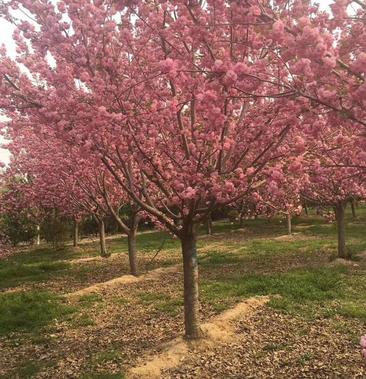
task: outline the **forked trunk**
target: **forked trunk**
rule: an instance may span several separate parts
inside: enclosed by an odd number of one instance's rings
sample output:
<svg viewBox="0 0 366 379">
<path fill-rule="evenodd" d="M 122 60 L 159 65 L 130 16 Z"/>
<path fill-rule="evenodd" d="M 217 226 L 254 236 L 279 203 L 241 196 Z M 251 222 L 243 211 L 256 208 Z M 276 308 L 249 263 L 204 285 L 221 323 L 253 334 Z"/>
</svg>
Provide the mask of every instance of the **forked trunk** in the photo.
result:
<svg viewBox="0 0 366 379">
<path fill-rule="evenodd" d="M 346 249 L 345 238 L 345 202 L 339 201 L 335 207 L 335 212 L 337 225 L 338 243 L 338 257 L 346 259 L 351 258 Z"/>
<path fill-rule="evenodd" d="M 288 213 L 287 216 L 287 224 L 288 234 L 291 235 L 292 233 L 292 219 L 291 214 Z"/>
<path fill-rule="evenodd" d="M 136 228 L 131 228 L 129 233 L 128 234 L 128 253 L 129 259 L 130 271 L 131 275 L 137 276 L 138 274 L 137 256 L 136 251 Z"/>
<path fill-rule="evenodd" d="M 76 220 L 74 220 L 74 224 L 73 237 L 73 246 L 76 247 L 78 246 L 79 240 L 79 222 Z"/>
<path fill-rule="evenodd" d="M 185 337 L 188 339 L 197 339 L 203 336 L 200 326 L 199 311 L 198 271 L 198 267 L 196 245 L 196 237 L 195 232 L 188 232 L 190 233 L 185 233 L 181 239 L 183 259 L 184 277 L 184 311 L 185 333 Z"/>
<path fill-rule="evenodd" d="M 106 246 L 105 231 L 105 225 L 103 220 L 99 220 L 99 224 L 98 222 L 99 228 L 100 246 L 100 253 L 101 257 L 105 257 L 106 258 L 110 256 L 110 255 L 107 250 Z"/>
</svg>

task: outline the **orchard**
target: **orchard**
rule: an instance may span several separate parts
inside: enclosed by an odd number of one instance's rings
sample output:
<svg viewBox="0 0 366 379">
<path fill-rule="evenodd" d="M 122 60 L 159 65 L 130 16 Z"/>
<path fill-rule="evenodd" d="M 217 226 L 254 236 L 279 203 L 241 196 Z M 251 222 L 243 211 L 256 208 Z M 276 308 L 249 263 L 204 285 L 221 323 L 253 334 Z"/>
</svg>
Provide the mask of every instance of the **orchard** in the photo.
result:
<svg viewBox="0 0 366 379">
<path fill-rule="evenodd" d="M 0 378 L 73 378 L 361 378 L 366 376 L 366 82 L 366 3 L 362 0 L 334 0 L 325 7 L 307 0 L 276 1 L 212 0 L 0 0 L 0 21 L 13 30 L 14 54 L 4 45 L 0 47 L 0 130 L 12 159 L 0 169 L 0 346 Z"/>
</svg>

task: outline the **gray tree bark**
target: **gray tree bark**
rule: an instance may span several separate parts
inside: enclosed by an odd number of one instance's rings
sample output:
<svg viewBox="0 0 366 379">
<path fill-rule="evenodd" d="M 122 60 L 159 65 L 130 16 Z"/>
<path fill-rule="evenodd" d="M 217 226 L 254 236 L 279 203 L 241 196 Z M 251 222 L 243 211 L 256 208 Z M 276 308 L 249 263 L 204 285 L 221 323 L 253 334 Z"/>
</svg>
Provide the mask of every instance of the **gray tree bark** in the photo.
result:
<svg viewBox="0 0 366 379">
<path fill-rule="evenodd" d="M 198 275 L 198 268 L 196 244 L 196 235 L 195 231 L 191 229 L 191 230 L 183 232 L 181 239 L 184 274 L 184 311 L 185 333 L 185 337 L 188 339 L 199 339 L 203 334 L 200 327 L 199 306 Z"/>
<path fill-rule="evenodd" d="M 78 246 L 79 240 L 79 223 L 75 218 L 74 222 L 73 237 L 73 246 L 76 247 Z"/>
<path fill-rule="evenodd" d="M 36 239 L 36 245 L 39 246 L 41 242 L 40 230 L 40 226 L 38 224 L 36 227 L 37 232 Z"/>
<path fill-rule="evenodd" d="M 345 207 L 346 203 L 341 201 L 340 201 L 336 204 L 335 208 L 335 212 L 337 225 L 338 245 L 338 257 L 345 259 L 349 259 L 350 258 L 350 254 L 348 253 L 346 249 L 345 234 Z"/>
<path fill-rule="evenodd" d="M 99 231 L 100 245 L 100 256 L 106 258 L 110 256 L 110 254 L 107 250 L 106 244 L 105 233 L 105 225 L 104 220 L 100 219 L 101 220 L 98 220 Z"/>
<path fill-rule="evenodd" d="M 131 275 L 138 276 L 138 268 L 137 257 L 136 242 L 136 238 L 139 221 L 139 219 L 138 212 L 133 212 L 131 215 L 129 232 L 127 233 L 128 239 L 128 253 L 129 257 L 130 271 Z"/>
<path fill-rule="evenodd" d="M 292 233 L 292 219 L 291 214 L 288 213 L 287 216 L 287 226 L 288 234 L 291 235 Z"/>
</svg>

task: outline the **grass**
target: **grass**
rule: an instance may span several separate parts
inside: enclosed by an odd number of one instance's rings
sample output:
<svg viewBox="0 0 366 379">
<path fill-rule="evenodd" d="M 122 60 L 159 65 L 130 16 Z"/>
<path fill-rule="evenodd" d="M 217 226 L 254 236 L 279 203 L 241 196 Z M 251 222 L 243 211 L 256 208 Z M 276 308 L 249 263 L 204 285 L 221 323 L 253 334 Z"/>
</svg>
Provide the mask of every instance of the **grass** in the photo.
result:
<svg viewBox="0 0 366 379">
<path fill-rule="evenodd" d="M 82 313 L 83 314 L 79 314 L 74 318 L 72 319 L 70 325 L 74 328 L 86 327 L 95 325 L 95 321 L 94 320 L 90 315 Z"/>
<path fill-rule="evenodd" d="M 111 299 L 113 303 L 120 306 L 126 305 L 130 302 L 128 300 L 123 297 L 116 295 L 114 297 L 113 295 Z"/>
<path fill-rule="evenodd" d="M 145 305 L 152 305 L 154 309 L 161 313 L 165 313 L 169 315 L 174 316 L 178 314 L 181 309 L 183 305 L 183 299 L 179 298 L 171 298 L 169 295 L 162 293 L 143 292 L 138 294 L 140 301 Z"/>
<path fill-rule="evenodd" d="M 236 224 L 221 221 L 214 224 L 215 236 L 198 239 L 200 273 L 200 297 L 204 306 L 220 312 L 251 296 L 271 295 L 269 306 L 277 311 L 292 315 L 308 322 L 323 318 L 331 319 L 333 327 L 356 339 L 346 320 L 358 321 L 366 327 L 366 264 L 355 257 L 356 267 L 333 267 L 327 263 L 336 256 L 336 229 L 312 212 L 309 216 L 296 217 L 293 221 L 293 229 L 296 234 L 293 238 L 275 238 L 286 233 L 286 224 L 282 218 L 274 218 L 269 222 L 263 219 L 247 220 L 243 228 Z M 71 264 L 70 259 L 98 256 L 98 243 L 89 243 L 78 249 L 67 247 L 56 250 L 42 247 L 31 251 L 20 253 L 0 262 L 0 289 L 13 288 L 17 291 L 0 293 L 0 337 L 15 340 L 20 336 L 32 346 L 47 345 L 48 340 L 45 332 L 61 321 L 66 328 L 79 329 L 84 333 L 93 333 L 94 328 L 88 328 L 98 323 L 98 311 L 112 305 L 117 310 L 122 324 L 124 316 L 136 307 L 153 319 L 157 315 L 164 315 L 164 319 L 181 318 L 183 305 L 181 283 L 161 283 L 162 287 L 134 287 L 133 293 L 113 291 L 105 294 L 90 294 L 80 297 L 73 306 L 66 305 L 57 291 L 37 291 L 36 288 L 52 288 L 51 284 L 60 279 L 66 286 L 74 280 L 86 287 L 89 283 L 105 281 L 120 275 L 120 271 L 107 260 L 84 264 Z M 110 349 L 89 351 L 89 363 L 79 377 L 86 379 L 111 379 L 124 378 L 123 372 L 114 372 L 124 364 L 124 347 L 112 341 Z M 139 257 L 150 256 L 163 245 L 163 256 L 159 256 L 158 264 L 162 266 L 169 265 L 180 259 L 179 241 L 165 233 L 160 231 L 138 235 Z M 354 220 L 347 214 L 347 245 L 355 255 L 366 250 L 366 208 L 360 208 L 358 220 Z M 10 377 L 32 378 L 44 367 L 35 360 L 20 361 L 16 369 L 11 371 Z M 108 240 L 109 249 L 112 253 L 126 254 L 127 242 L 125 237 Z M 286 350 L 286 346 L 268 341 L 263 350 L 269 352 Z M 299 357 L 299 363 L 305 365 L 314 358 L 305 350 Z"/>
<path fill-rule="evenodd" d="M 155 293 L 149 292 L 146 292 L 138 294 L 139 297 L 142 302 L 148 304 L 153 303 L 157 301 L 161 301 L 165 299 L 166 295 L 162 293 Z"/>
<path fill-rule="evenodd" d="M 155 309 L 159 311 L 167 314 L 173 316 L 177 315 L 181 310 L 183 306 L 183 299 L 178 298 L 180 299 L 169 299 L 165 301 L 159 302 L 155 305 Z"/>
<path fill-rule="evenodd" d="M 160 313 L 164 313 L 172 316 L 176 316 L 181 310 L 183 306 L 183 298 L 178 298 L 172 297 L 164 293 L 154 292 L 141 292 L 143 293 L 138 293 L 138 297 L 142 304 L 146 306 L 147 305 L 152 305 L 153 309 L 154 309 Z"/>
<path fill-rule="evenodd" d="M 31 292 L 15 292 L 0 294 L 0 335 L 6 335 L 15 332 L 31 332 L 35 333 L 57 320 L 61 320 L 75 311 L 72 307 L 62 304 L 61 299 L 53 293 L 47 292 L 29 291 Z"/>
<path fill-rule="evenodd" d="M 213 280 L 207 280 L 202 283 L 202 291 L 204 299 L 212 305 L 219 304 L 219 310 L 224 308 L 223 304 L 229 305 L 237 299 L 246 298 L 253 296 L 268 295 L 276 295 L 270 302 L 270 306 L 290 312 L 305 311 L 306 306 L 314 302 L 319 303 L 337 298 L 344 297 L 344 290 L 342 286 L 342 280 L 345 270 L 344 268 L 321 268 L 323 269 L 303 270 L 296 270 L 284 273 L 261 275 L 254 274 L 240 275 L 232 275 Z"/>
<path fill-rule="evenodd" d="M 276 217 L 269 221 L 261 218 L 245 221 L 243 230 L 238 224 L 220 221 L 214 224 L 214 231 L 239 238 L 225 240 L 225 249 L 211 249 L 206 253 L 199 254 L 200 264 L 203 271 L 218 271 L 219 277 L 212 278 L 210 274 L 202 283 L 203 298 L 209 300 L 219 311 L 232 302 L 231 297 L 235 298 L 263 294 L 280 294 L 283 300 L 272 300 L 275 305 L 290 308 L 290 302 L 328 294 L 330 297 L 330 292 L 317 287 L 328 278 L 339 278 L 339 273 L 330 268 L 323 271 L 311 266 L 312 256 L 317 263 L 316 257 L 320 254 L 334 255 L 336 251 L 336 230 L 334 225 L 328 224 L 312 211 L 309 216 L 293 217 L 293 230 L 304 235 L 302 239 L 281 240 L 272 238 L 286 233 L 286 224 L 281 217 Z M 60 277 L 73 277 L 81 281 L 85 281 L 92 276 L 91 268 L 87 265 L 70 266 L 69 260 L 81 256 L 94 256 L 98 254 L 98 243 L 90 243 L 84 245 L 81 253 L 68 246 L 54 250 L 42 247 L 31 251 L 17 254 L 8 260 L 0 262 L 0 288 L 9 288 L 27 284 L 46 283 Z M 179 241 L 164 232 L 159 231 L 138 234 L 139 255 L 148 254 L 163 246 L 163 250 L 179 254 Z M 348 212 L 347 240 L 348 246 L 355 254 L 366 249 L 366 238 L 362 238 L 365 228 L 366 208 L 359 207 L 359 219 L 353 220 Z M 153 293 L 139 294 L 142 303 L 147 304 L 155 303 L 159 310 L 173 313 L 179 308 L 172 299 L 164 299 L 165 294 Z M 306 271 L 302 270 L 283 273 L 270 273 L 272 266 L 276 272 L 281 262 L 288 264 L 291 260 L 295 262 L 303 260 L 307 265 Z M 108 240 L 109 250 L 113 253 L 125 253 L 127 246 L 126 237 Z M 78 303 L 83 307 L 91 307 L 103 300 L 99 294 L 83 296 Z M 342 304 L 341 310 L 343 314 L 353 314 L 363 318 L 365 313 L 352 303 Z M 221 273 L 220 267 L 230 267 L 231 277 Z M 198 244 L 201 249 L 207 245 L 207 238 L 199 240 Z M 172 264 L 168 258 L 161 262 L 162 266 Z M 253 273 L 243 272 L 243 267 L 249 267 Z M 238 235 L 248 239 L 242 243 Z M 122 298 L 119 305 L 124 305 L 127 301 Z M 80 320 L 81 324 L 88 324 L 89 320 Z M 342 290 L 338 291 L 334 296 L 339 296 Z M 199 233 L 204 233 L 203 226 Z"/>
<path fill-rule="evenodd" d="M 110 362 L 116 363 L 120 363 L 122 360 L 122 356 L 120 351 L 113 349 L 109 349 L 98 353 L 94 356 L 92 360 L 94 364 L 98 365 L 98 364 Z"/>
<path fill-rule="evenodd" d="M 54 362 L 45 362 L 47 361 L 40 362 L 32 360 L 25 360 L 27 361 L 22 361 L 18 366 L 7 375 L 0 375 L 0 379 L 11 379 L 15 378 L 24 379 L 28 379 L 32 378 L 36 375 L 41 371 L 43 367 L 53 365 Z"/>
<path fill-rule="evenodd" d="M 93 294 L 89 294 L 81 296 L 78 301 L 79 301 L 79 304 L 84 307 L 90 307 L 97 303 L 101 302 L 103 299 L 102 295 L 95 293 Z"/>
<path fill-rule="evenodd" d="M 86 243 L 75 249 L 70 246 L 59 247 L 55 249 L 48 247 L 41 247 L 28 251 L 21 251 L 15 254 L 8 259 L 0 261 L 0 289 L 12 288 L 23 285 L 31 285 L 39 283 L 46 283 L 53 280 L 58 279 L 70 278 L 72 280 L 85 281 L 93 276 L 90 267 L 81 265 L 72 265 L 71 261 L 75 259 L 99 256 L 99 247 L 98 242 Z M 159 231 L 144 233 L 137 235 L 137 241 L 140 255 L 152 256 L 156 251 L 162 247 L 164 251 L 175 251 L 179 246 L 179 241 L 171 236 L 167 233 Z M 107 240 L 108 250 L 113 254 L 123 254 L 127 255 L 127 239 L 124 235 L 119 238 Z M 162 262 L 163 266 L 174 264 L 173 260 L 166 260 Z M 105 260 L 105 264 L 108 265 L 108 260 Z"/>
<path fill-rule="evenodd" d="M 0 289 L 5 288 L 19 286 L 25 283 L 46 281 L 58 274 L 66 272 L 71 266 L 65 262 L 42 262 L 34 264 L 24 264 L 18 263 L 15 258 L 15 262 L 12 260 L 0 262 Z"/>
<path fill-rule="evenodd" d="M 308 353 L 308 352 L 303 354 L 298 358 L 298 362 L 302 365 L 305 366 L 306 364 L 314 359 L 314 355 L 312 353 Z"/>
<path fill-rule="evenodd" d="M 123 362 L 123 355 L 120 351 L 116 349 L 111 348 L 103 351 L 100 351 L 93 355 L 89 363 L 89 368 L 81 375 L 80 379 L 125 379 L 125 374 L 121 371 L 115 373 L 104 370 L 102 372 L 99 367 L 105 365 L 116 365 L 120 366 Z"/>
</svg>

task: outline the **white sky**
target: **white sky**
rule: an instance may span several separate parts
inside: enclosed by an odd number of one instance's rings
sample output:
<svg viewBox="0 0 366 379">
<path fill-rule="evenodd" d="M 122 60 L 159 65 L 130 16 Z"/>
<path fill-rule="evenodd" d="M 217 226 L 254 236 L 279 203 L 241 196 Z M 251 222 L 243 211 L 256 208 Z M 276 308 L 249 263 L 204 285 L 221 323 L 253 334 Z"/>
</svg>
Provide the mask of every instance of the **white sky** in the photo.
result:
<svg viewBox="0 0 366 379">
<path fill-rule="evenodd" d="M 12 39 L 13 27 L 11 24 L 1 19 L 0 20 L 0 44 L 5 44 L 9 54 L 12 56 L 16 55 L 15 54 L 15 47 Z M 1 136 L 0 137 L 0 162 L 8 163 L 10 158 L 9 153 L 7 150 L 1 148 L 1 144 L 4 142 Z M 1 116 L 0 118 L 0 123 L 1 121 Z"/>
<path fill-rule="evenodd" d="M 6 21 L 0 18 L 0 44 L 5 44 L 9 55 L 15 56 L 15 46 L 12 39 L 12 34 L 14 29 L 12 25 Z M 9 159 L 10 157 L 9 152 L 5 149 L 1 148 L 1 145 L 4 141 L 0 135 L 0 162 L 9 163 Z M 328 5 L 333 1 L 331 0 L 318 0 L 321 6 L 321 8 L 326 9 Z"/>
</svg>

